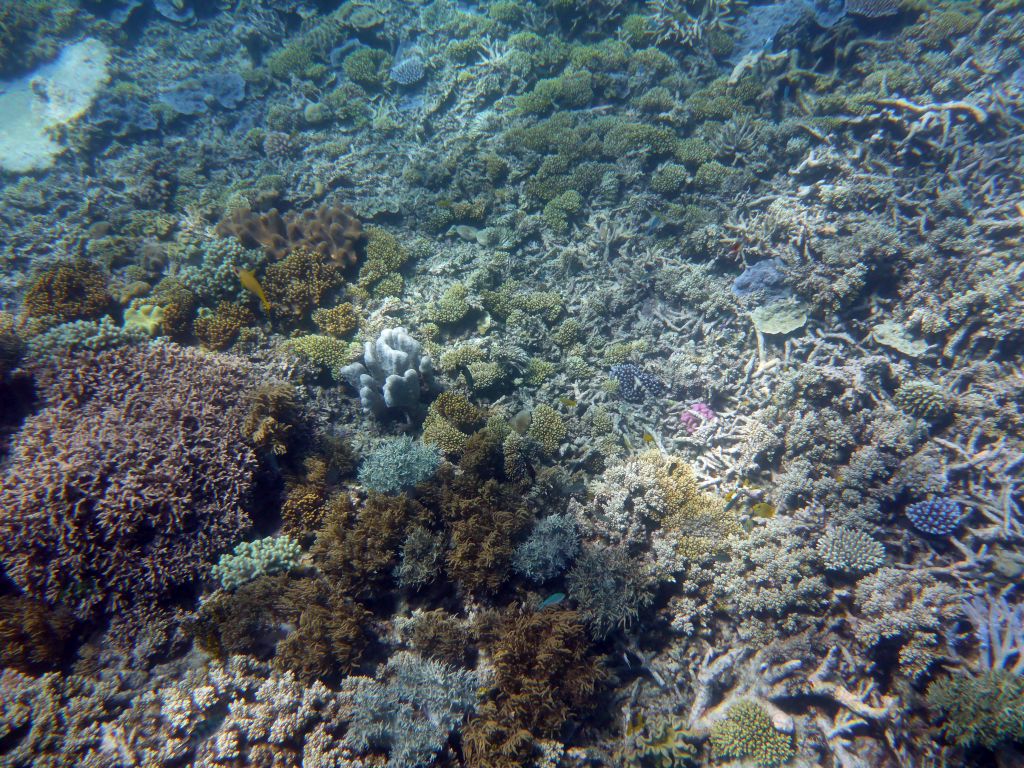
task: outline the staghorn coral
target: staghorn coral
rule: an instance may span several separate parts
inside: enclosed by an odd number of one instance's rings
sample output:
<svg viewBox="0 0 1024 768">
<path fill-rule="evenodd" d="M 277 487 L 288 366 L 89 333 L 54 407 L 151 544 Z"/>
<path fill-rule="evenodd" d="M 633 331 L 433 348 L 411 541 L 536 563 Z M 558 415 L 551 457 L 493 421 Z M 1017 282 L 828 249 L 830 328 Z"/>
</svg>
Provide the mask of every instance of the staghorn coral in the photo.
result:
<svg viewBox="0 0 1024 768">
<path fill-rule="evenodd" d="M 109 291 L 107 277 L 99 266 L 87 260 L 57 262 L 36 274 L 23 297 L 22 310 L 27 317 L 34 318 L 52 317 L 58 323 L 80 320 L 100 319 L 112 306 L 113 299 Z"/>
<path fill-rule="evenodd" d="M 281 216 L 275 208 L 262 215 L 246 209 L 238 209 L 232 212 L 216 226 L 216 234 L 221 237 L 233 236 L 247 249 L 262 247 L 276 260 L 281 260 L 299 248 L 317 254 L 321 261 L 328 261 L 340 268 L 352 267 L 358 259 L 358 248 L 362 240 L 361 224 L 351 208 L 322 205 L 318 208 Z"/>
<path fill-rule="evenodd" d="M 16 438 L 0 489 L 0 553 L 8 576 L 30 597 L 70 604 L 79 615 L 92 616 L 151 600 L 205 575 L 215 553 L 238 540 L 250 526 L 246 507 L 256 459 L 237 429 L 243 413 L 238 394 L 250 383 L 247 375 L 229 361 L 216 361 L 169 343 L 145 348 L 127 347 L 77 357 L 42 373 L 45 408 L 27 420 Z"/>
<path fill-rule="evenodd" d="M 922 674 L 942 656 L 944 638 L 951 616 L 958 615 L 960 608 L 960 597 L 954 589 L 941 583 L 931 574 L 925 571 L 901 570 L 889 567 L 884 567 L 858 581 L 854 597 L 858 612 L 854 627 L 854 634 L 858 641 L 868 648 L 876 648 L 883 645 L 898 648 L 900 664 L 908 674 L 915 677 Z"/>
</svg>

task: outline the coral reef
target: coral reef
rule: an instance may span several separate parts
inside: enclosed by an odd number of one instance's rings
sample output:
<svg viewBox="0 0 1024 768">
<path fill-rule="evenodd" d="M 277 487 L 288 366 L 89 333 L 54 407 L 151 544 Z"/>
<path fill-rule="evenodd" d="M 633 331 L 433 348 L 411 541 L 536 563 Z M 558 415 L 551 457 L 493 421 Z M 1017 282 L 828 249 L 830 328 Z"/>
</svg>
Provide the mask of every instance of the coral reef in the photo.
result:
<svg viewBox="0 0 1024 768">
<path fill-rule="evenodd" d="M 251 380 L 237 364 L 210 360 L 190 350 L 168 344 L 146 348 L 129 346 L 71 358 L 40 374 L 46 407 L 26 421 L 13 443 L 0 492 L 0 555 L 7 575 L 28 596 L 70 606 L 78 615 L 90 617 L 157 598 L 206 574 L 213 555 L 242 536 L 250 525 L 246 508 L 255 466 L 253 454 L 243 443 L 238 428 L 241 418 L 238 394 Z"/>
<path fill-rule="evenodd" d="M 358 257 L 357 249 L 362 239 L 361 224 L 350 207 L 332 207 L 324 205 L 317 208 L 289 214 L 283 217 L 274 208 L 262 215 L 242 208 L 234 211 L 217 225 L 216 232 L 221 237 L 234 236 L 244 248 L 264 248 L 273 259 L 280 261 L 297 249 L 307 250 L 343 269 L 355 264 Z"/>
<path fill-rule="evenodd" d="M 339 375 L 358 391 L 364 411 L 381 417 L 390 409 L 404 414 L 407 419 L 421 419 L 424 408 L 423 398 L 429 396 L 434 387 L 433 366 L 430 356 L 423 351 L 422 346 L 401 327 L 385 329 L 374 343 L 365 342 L 362 361 L 340 368 Z"/>
<path fill-rule="evenodd" d="M 435 445 L 414 442 L 407 436 L 385 441 L 364 459 L 359 469 L 359 481 L 370 490 L 386 494 L 397 494 L 411 489 L 433 476 L 440 463 L 440 454 Z"/>
</svg>

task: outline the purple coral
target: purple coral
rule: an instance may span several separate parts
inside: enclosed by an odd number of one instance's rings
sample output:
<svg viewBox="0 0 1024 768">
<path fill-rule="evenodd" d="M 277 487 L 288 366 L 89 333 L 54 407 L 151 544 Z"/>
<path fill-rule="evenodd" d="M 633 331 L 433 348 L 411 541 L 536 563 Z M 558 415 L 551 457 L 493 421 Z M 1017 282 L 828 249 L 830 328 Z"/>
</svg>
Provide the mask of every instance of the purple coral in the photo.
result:
<svg viewBox="0 0 1024 768">
<path fill-rule="evenodd" d="M 170 344 L 147 347 L 127 347 L 79 356 L 39 372 L 45 407 L 27 420 L 16 437 L 0 485 L 0 563 L 11 580 L 29 596 L 68 604 L 86 618 L 148 602 L 207 573 L 212 557 L 239 539 L 250 523 L 245 507 L 255 468 L 255 457 L 240 435 L 239 394 L 249 379 L 243 369 Z"/>
<path fill-rule="evenodd" d="M 906 515 L 916 529 L 927 534 L 942 536 L 952 533 L 959 525 L 962 518 L 961 508 L 956 502 L 947 498 L 937 498 L 909 505 L 905 511 Z"/>
<path fill-rule="evenodd" d="M 685 412 L 680 415 L 680 423 L 688 435 L 692 435 L 707 422 L 712 422 L 716 420 L 717 416 L 712 408 L 705 403 L 700 401 L 692 403 Z"/>
<path fill-rule="evenodd" d="M 654 375 L 649 373 L 630 363 L 611 365 L 610 376 L 618 382 L 620 395 L 625 401 L 635 403 L 642 402 L 648 394 L 655 398 L 662 396 L 667 390 L 666 385 Z"/>
</svg>

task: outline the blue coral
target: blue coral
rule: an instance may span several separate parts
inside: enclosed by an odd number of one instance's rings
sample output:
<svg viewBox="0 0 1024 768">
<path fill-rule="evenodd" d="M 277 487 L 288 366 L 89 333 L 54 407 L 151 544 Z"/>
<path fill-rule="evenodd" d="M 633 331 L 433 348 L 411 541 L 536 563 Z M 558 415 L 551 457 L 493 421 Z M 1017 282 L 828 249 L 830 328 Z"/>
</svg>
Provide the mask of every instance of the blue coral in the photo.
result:
<svg viewBox="0 0 1024 768">
<path fill-rule="evenodd" d="M 939 536 L 945 536 L 956 530 L 962 519 L 961 506 L 951 499 L 941 497 L 912 504 L 905 509 L 905 513 L 915 528 L 923 533 Z"/>
<path fill-rule="evenodd" d="M 613 365 L 610 370 L 610 376 L 618 382 L 620 396 L 628 402 L 638 403 L 643 402 L 647 395 L 657 398 L 664 394 L 667 389 L 666 385 L 654 375 L 644 371 L 634 364 L 628 363 Z"/>
<path fill-rule="evenodd" d="M 417 55 L 413 54 L 394 63 L 390 70 L 390 76 L 392 80 L 399 85 L 404 86 L 414 85 L 424 78 L 425 72 L 424 61 Z"/>
<path fill-rule="evenodd" d="M 412 441 L 407 435 L 403 437 L 386 440 L 365 459 L 359 470 L 359 481 L 371 490 L 387 494 L 398 494 L 410 489 L 432 477 L 440 464 L 440 454 L 437 446 Z"/>
</svg>

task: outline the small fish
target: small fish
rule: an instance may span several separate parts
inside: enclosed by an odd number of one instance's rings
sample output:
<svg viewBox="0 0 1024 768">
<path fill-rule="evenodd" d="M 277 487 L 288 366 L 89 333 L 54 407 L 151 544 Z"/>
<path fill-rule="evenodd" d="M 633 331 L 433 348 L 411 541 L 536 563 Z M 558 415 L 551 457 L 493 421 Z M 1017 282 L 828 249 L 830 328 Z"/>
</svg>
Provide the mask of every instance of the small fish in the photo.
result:
<svg viewBox="0 0 1024 768">
<path fill-rule="evenodd" d="M 235 271 L 243 287 L 256 295 L 259 299 L 265 311 L 269 313 L 271 309 L 270 303 L 263 289 L 255 275 L 252 271 L 236 267 Z"/>
<path fill-rule="evenodd" d="M 648 432 L 643 432 L 643 441 L 648 444 L 651 444 L 656 442 L 654 437 Z"/>
<path fill-rule="evenodd" d="M 545 599 L 540 603 L 539 607 L 540 611 L 546 608 L 557 605 L 565 599 L 566 595 L 560 592 L 556 592 Z"/>
<path fill-rule="evenodd" d="M 577 406 L 578 402 L 574 399 L 566 397 L 559 397 L 558 399 L 561 404 L 569 408 L 573 408 Z"/>
</svg>

